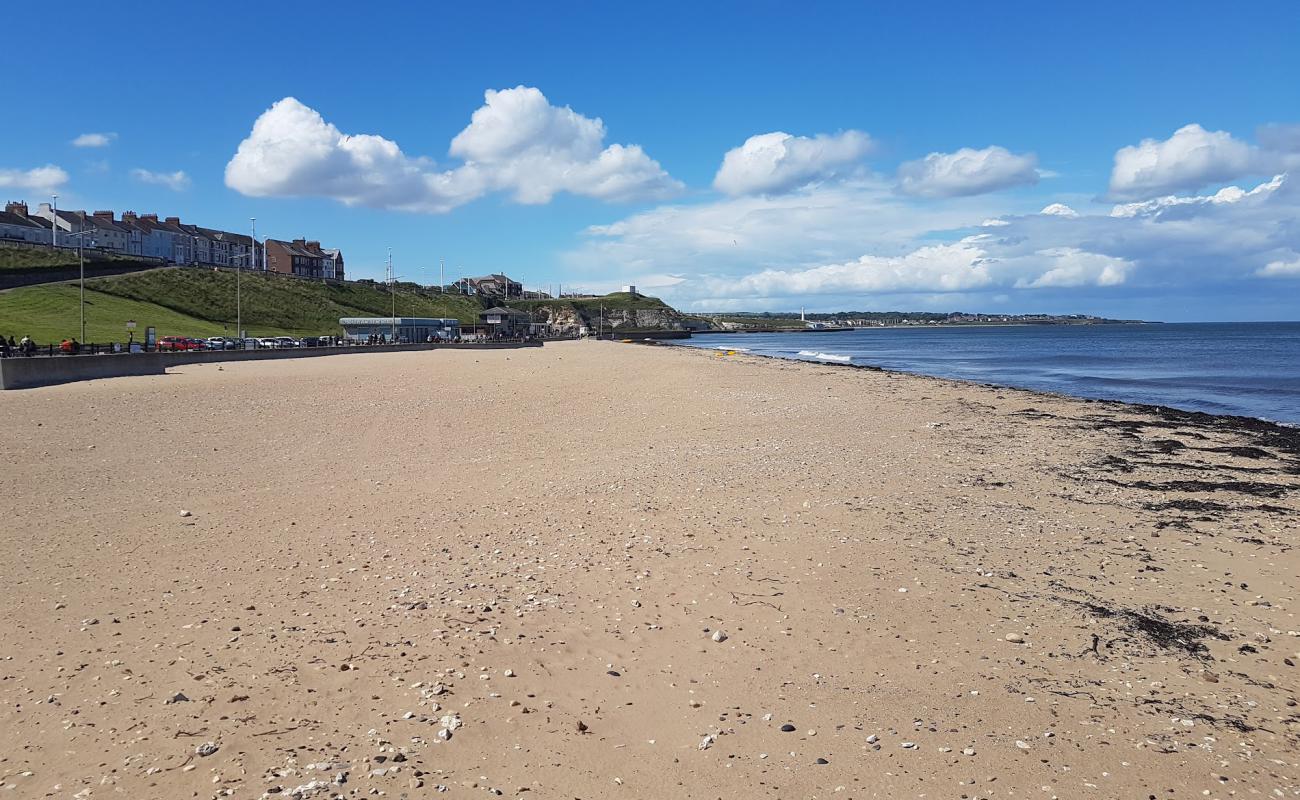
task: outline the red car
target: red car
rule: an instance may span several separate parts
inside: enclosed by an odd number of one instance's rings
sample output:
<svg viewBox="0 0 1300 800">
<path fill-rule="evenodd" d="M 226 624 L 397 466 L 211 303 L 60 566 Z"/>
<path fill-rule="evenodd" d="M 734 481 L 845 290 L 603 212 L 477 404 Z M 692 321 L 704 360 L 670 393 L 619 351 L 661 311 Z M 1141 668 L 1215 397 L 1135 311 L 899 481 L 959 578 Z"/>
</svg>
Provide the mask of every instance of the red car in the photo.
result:
<svg viewBox="0 0 1300 800">
<path fill-rule="evenodd" d="M 192 344 L 193 340 L 185 337 L 171 336 L 167 336 L 159 339 L 157 345 L 157 351 L 186 351 L 196 349 Z"/>
</svg>

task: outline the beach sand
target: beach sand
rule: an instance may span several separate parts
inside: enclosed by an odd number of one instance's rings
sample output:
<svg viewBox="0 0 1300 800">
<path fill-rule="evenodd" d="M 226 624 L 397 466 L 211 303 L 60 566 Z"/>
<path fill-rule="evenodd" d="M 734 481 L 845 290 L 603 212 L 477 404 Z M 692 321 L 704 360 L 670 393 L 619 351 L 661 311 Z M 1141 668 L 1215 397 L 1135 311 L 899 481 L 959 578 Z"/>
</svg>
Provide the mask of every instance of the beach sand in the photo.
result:
<svg viewBox="0 0 1300 800">
<path fill-rule="evenodd" d="M 5 609 L 0 631 L 0 796 L 79 798 L 335 797 L 716 798 L 1220 798 L 1300 795 L 1297 442 L 1278 429 L 913 376 L 663 347 L 573 341 L 525 351 L 437 351 L 184 366 L 169 374 L 0 393 L 0 541 Z"/>
</svg>

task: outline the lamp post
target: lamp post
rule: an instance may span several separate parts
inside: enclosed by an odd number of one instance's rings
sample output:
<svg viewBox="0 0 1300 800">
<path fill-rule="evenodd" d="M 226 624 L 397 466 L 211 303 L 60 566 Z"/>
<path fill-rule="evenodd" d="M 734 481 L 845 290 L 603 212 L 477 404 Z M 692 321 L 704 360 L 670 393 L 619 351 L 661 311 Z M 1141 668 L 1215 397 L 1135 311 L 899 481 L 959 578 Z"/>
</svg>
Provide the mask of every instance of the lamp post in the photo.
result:
<svg viewBox="0 0 1300 800">
<path fill-rule="evenodd" d="M 236 274 L 236 285 L 237 325 L 236 334 L 240 339 L 242 348 L 244 336 L 242 328 L 242 285 L 241 278 L 242 270 L 237 265 Z M 254 266 L 257 240 L 255 226 L 255 218 L 250 218 L 251 238 L 248 264 L 250 268 Z"/>
<path fill-rule="evenodd" d="M 52 247 L 57 248 L 58 211 L 57 206 L 58 194 L 52 194 Z"/>
<path fill-rule="evenodd" d="M 84 344 L 86 337 L 85 309 L 84 242 L 84 238 L 78 238 L 79 268 L 79 282 L 80 340 Z M 70 233 L 68 237 L 83 237 L 92 234 L 93 231 L 84 231 Z M 92 247 L 96 244 L 92 238 Z"/>
<path fill-rule="evenodd" d="M 397 326 L 395 308 L 395 284 L 392 267 L 392 261 L 391 246 L 387 250 L 387 276 L 390 289 L 391 310 L 390 319 L 390 335 L 391 339 L 390 343 L 395 343 Z"/>
</svg>

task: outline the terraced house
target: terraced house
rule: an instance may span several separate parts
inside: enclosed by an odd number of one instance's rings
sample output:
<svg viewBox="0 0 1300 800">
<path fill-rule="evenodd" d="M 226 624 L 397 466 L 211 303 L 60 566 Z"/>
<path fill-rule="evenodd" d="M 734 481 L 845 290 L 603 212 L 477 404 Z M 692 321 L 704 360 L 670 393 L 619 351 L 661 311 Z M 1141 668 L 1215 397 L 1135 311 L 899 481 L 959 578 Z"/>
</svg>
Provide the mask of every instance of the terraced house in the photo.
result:
<svg viewBox="0 0 1300 800">
<path fill-rule="evenodd" d="M 303 239 L 297 239 L 290 241 L 267 239 L 265 244 L 266 252 L 266 269 L 270 271 L 310 278 L 344 279 L 344 271 L 342 253 L 338 250 L 324 250 L 318 241 L 310 241 Z"/>
<path fill-rule="evenodd" d="M 341 250 L 322 248 L 320 242 L 297 239 L 290 242 L 268 239 L 264 245 L 248 235 L 208 228 L 183 222 L 178 218 L 124 211 L 118 219 L 112 210 L 98 210 L 92 213 L 62 209 L 56 210 L 44 202 L 31 214 L 26 203 L 11 200 L 0 217 L 0 240 L 51 245 L 51 228 L 57 224 L 60 246 L 72 247 L 78 244 L 118 253 L 164 259 L 176 264 L 230 267 L 265 270 L 312 278 L 344 280 L 344 264 Z M 74 238 L 70 234 L 84 234 Z"/>
</svg>

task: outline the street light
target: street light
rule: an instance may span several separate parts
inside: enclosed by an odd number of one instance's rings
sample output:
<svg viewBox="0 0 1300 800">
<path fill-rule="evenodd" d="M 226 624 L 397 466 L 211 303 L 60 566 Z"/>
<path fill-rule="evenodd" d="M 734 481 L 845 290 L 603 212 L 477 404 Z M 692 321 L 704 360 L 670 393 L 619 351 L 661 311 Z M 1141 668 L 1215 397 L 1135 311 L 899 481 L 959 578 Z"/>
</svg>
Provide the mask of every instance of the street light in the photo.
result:
<svg viewBox="0 0 1300 800">
<path fill-rule="evenodd" d="M 84 239 L 78 238 L 78 244 L 80 271 L 80 341 L 85 344 L 86 336 L 85 312 L 84 253 Z M 85 230 L 75 233 L 69 233 L 69 237 L 83 237 L 94 233 L 92 231 Z M 56 216 L 54 228 L 57 228 L 57 214 Z M 92 238 L 91 247 L 95 246 L 95 242 Z"/>
<path fill-rule="evenodd" d="M 58 195 L 53 193 L 52 198 L 52 247 L 57 248 L 57 234 L 58 224 L 57 201 Z"/>
<path fill-rule="evenodd" d="M 237 266 L 236 270 L 237 308 L 237 325 L 236 334 L 240 341 L 241 348 L 243 345 L 244 333 L 242 329 L 242 290 L 241 271 Z M 255 267 L 256 240 L 255 218 L 250 218 L 251 234 L 251 240 L 249 254 L 249 268 Z"/>
<path fill-rule="evenodd" d="M 395 284 L 392 267 L 392 259 L 391 246 L 387 250 L 387 279 L 389 284 L 391 304 L 390 328 L 391 343 L 396 341 L 396 331 L 397 327 L 395 309 Z"/>
</svg>

